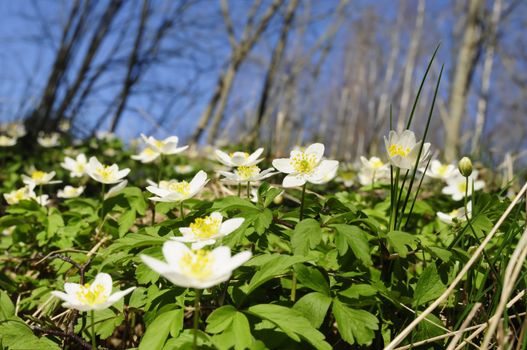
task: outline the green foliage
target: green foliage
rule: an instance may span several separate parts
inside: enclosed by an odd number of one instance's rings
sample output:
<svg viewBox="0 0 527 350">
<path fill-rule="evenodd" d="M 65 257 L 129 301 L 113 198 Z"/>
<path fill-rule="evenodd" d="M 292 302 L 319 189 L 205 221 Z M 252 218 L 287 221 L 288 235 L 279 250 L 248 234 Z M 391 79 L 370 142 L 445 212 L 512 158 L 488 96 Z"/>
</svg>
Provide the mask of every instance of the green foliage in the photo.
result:
<svg viewBox="0 0 527 350">
<path fill-rule="evenodd" d="M 197 344 L 202 349 L 381 349 L 427 306 L 441 295 L 511 201 L 499 193 L 478 194 L 473 197 L 474 211 L 469 225 L 463 219 L 447 226 L 436 218 L 436 211 L 448 212 L 461 206 L 440 193 L 438 182 L 424 182 L 415 202 L 411 196 L 405 209 L 399 207 L 397 223 L 390 228 L 391 188 L 384 183 L 347 190 L 340 184 L 308 185 L 303 220 L 299 221 L 298 190 L 283 189 L 265 182 L 258 187 L 256 202 L 236 196 L 223 196 L 216 181 L 197 197 L 184 202 L 185 217 L 181 216 L 179 203 L 153 203 L 144 189 L 146 178 L 157 178 L 159 170 L 167 178 L 190 180 L 191 175 L 176 174 L 172 166 L 189 162 L 197 169 L 205 169 L 212 179 L 212 163 L 178 156 L 164 158 L 164 164 L 140 165 L 130 160 L 128 151 L 118 148 L 114 159 L 107 158 L 100 152 L 107 146 L 90 141 L 78 147 L 83 151 L 130 168 L 129 185 L 119 193 L 102 201 L 101 186 L 87 179 L 72 179 L 56 168 L 64 156 L 57 150 L 51 150 L 44 160 L 28 155 L 24 165 L 19 158 L 5 168 L 21 172 L 28 163 L 43 169 L 57 169 L 58 177 L 65 183 L 87 186 L 83 197 L 65 200 L 55 197 L 56 186 L 44 187 L 45 194 L 51 194 L 52 204 L 45 208 L 30 199 L 1 208 L 0 230 L 10 232 L 0 237 L 0 349 L 39 349 L 80 348 L 82 342 L 90 343 L 89 323 L 86 314 L 67 312 L 49 292 L 64 289 L 64 282 L 80 283 L 82 269 L 85 283 L 91 281 L 99 271 L 112 274 L 115 290 L 136 286 L 132 293 L 109 308 L 95 312 L 97 343 L 107 348 L 163 349 L 192 349 L 194 340 L 193 323 L 195 290 L 175 286 L 143 263 L 140 256 L 147 255 L 163 260 L 162 245 L 180 234 L 180 228 L 187 227 L 196 219 L 218 210 L 226 219 L 243 217 L 243 225 L 214 245 L 228 245 L 234 253 L 250 249 L 253 257 L 234 272 L 228 281 L 202 291 Z M 483 302 L 485 310 L 494 310 L 498 302 L 505 267 L 525 224 L 525 205 L 516 208 L 490 243 L 485 255 L 463 280 L 460 293 L 455 293 L 411 333 L 406 342 L 421 340 L 444 334 L 442 327 L 453 328 L 476 302 Z M 22 185 L 17 177 L 0 184 L 6 193 Z M 526 278 L 522 276 L 515 287 L 517 291 L 525 289 Z M 429 348 L 444 349 L 443 341 L 435 341 Z M 477 314 L 473 322 L 486 322 L 485 315 Z M 403 206 L 408 187 L 408 178 L 401 196 Z M 75 338 L 67 333 L 72 327 Z"/>
</svg>

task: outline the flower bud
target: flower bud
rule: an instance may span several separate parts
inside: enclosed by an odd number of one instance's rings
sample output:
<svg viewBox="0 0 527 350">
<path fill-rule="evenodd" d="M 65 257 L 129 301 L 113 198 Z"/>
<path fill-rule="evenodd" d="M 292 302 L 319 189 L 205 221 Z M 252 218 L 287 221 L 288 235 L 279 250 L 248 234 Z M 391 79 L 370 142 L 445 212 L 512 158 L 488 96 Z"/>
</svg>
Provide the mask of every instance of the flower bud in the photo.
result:
<svg viewBox="0 0 527 350">
<path fill-rule="evenodd" d="M 459 162 L 458 164 L 458 168 L 460 172 L 464 177 L 468 177 L 472 174 L 473 168 L 471 160 L 467 157 L 463 157 Z"/>
</svg>

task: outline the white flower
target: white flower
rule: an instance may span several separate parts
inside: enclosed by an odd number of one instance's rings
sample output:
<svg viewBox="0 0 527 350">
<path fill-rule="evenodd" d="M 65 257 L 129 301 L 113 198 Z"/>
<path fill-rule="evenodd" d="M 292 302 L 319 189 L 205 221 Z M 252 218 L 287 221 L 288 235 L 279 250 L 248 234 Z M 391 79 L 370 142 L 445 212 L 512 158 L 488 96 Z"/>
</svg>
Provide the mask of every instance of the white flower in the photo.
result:
<svg viewBox="0 0 527 350">
<path fill-rule="evenodd" d="M 69 120 L 62 120 L 59 124 L 58 126 L 60 131 L 65 132 L 69 131 L 71 127 L 71 124 Z"/>
<path fill-rule="evenodd" d="M 36 196 L 33 190 L 34 186 L 30 185 L 32 186 L 25 186 L 23 187 L 8 193 L 4 193 L 3 195 L 6 201 L 9 205 L 16 204 L 23 200 L 30 200 L 35 198 Z"/>
<path fill-rule="evenodd" d="M 182 174 L 187 174 L 191 173 L 194 169 L 195 168 L 191 165 L 178 165 L 174 166 L 174 169 L 177 173 Z"/>
<path fill-rule="evenodd" d="M 38 170 L 32 170 L 29 175 L 29 176 L 24 174 L 22 175 L 23 183 L 29 186 L 33 185 L 34 186 L 44 185 L 49 184 L 60 183 L 61 181 L 60 180 L 52 181 L 53 177 L 56 175 L 55 171 L 50 172 L 48 173 Z"/>
<path fill-rule="evenodd" d="M 250 166 L 238 166 L 234 172 L 218 171 L 218 173 L 224 176 L 225 180 L 232 181 L 238 183 L 243 183 L 260 181 L 278 173 L 274 172 L 274 168 L 269 168 L 261 172 L 259 167 L 255 165 Z"/>
<path fill-rule="evenodd" d="M 283 181 L 283 187 L 292 187 L 301 186 L 308 182 L 316 184 L 321 184 L 330 181 L 336 174 L 339 162 L 335 160 L 322 160 L 324 149 L 324 144 L 316 143 L 307 147 L 304 151 L 297 149 L 292 151 L 289 158 L 282 158 L 273 160 L 273 166 L 282 173 L 288 174 Z"/>
<path fill-rule="evenodd" d="M 6 133 L 10 136 L 14 138 L 20 138 L 26 135 L 27 133 L 26 129 L 23 123 L 24 122 L 15 122 L 8 124 L 6 128 Z"/>
<path fill-rule="evenodd" d="M 0 147 L 10 147 L 16 145 L 17 142 L 17 138 L 15 137 L 11 137 L 3 135 L 0 135 Z"/>
<path fill-rule="evenodd" d="M 131 292 L 135 287 L 128 288 L 128 289 L 111 294 L 112 290 L 112 279 L 110 275 L 105 273 L 98 273 L 93 282 L 90 284 L 64 283 L 64 289 L 66 293 L 58 291 L 52 291 L 51 294 L 63 300 L 63 307 L 75 309 L 80 311 L 101 310 L 107 308 Z"/>
<path fill-rule="evenodd" d="M 237 167 L 244 166 L 248 167 L 257 164 L 264 159 L 258 159 L 265 149 L 260 148 L 251 154 L 244 152 L 235 152 L 228 154 L 220 150 L 219 149 L 215 150 L 215 154 L 218 161 L 227 166 L 232 167 Z"/>
<path fill-rule="evenodd" d="M 149 198 L 154 201 L 167 202 L 180 202 L 192 197 L 202 190 L 208 181 L 206 172 L 200 170 L 190 182 L 173 180 L 167 181 L 162 181 L 157 185 L 148 186 L 146 189 L 157 196 Z"/>
<path fill-rule="evenodd" d="M 104 197 L 105 200 L 109 198 L 113 197 L 117 195 L 127 186 L 128 182 L 127 180 L 123 180 L 116 185 L 110 188 Z"/>
<path fill-rule="evenodd" d="M 14 226 L 11 226 L 3 229 L 2 234 L 4 236 L 8 236 L 12 235 L 14 231 L 16 228 L 15 224 Z"/>
<path fill-rule="evenodd" d="M 389 134 L 388 138 L 384 137 L 385 145 L 389 160 L 392 165 L 400 168 L 409 170 L 413 169 L 416 164 L 417 159 L 420 147 L 421 147 L 421 142 L 416 142 L 415 134 L 409 130 L 405 130 L 400 134 L 393 130 L 391 130 Z M 430 143 L 424 143 L 418 167 L 421 167 L 429 155 Z"/>
<path fill-rule="evenodd" d="M 116 137 L 114 133 L 105 131 L 97 131 L 95 136 L 96 136 L 97 139 L 107 141 L 111 141 L 115 139 Z"/>
<path fill-rule="evenodd" d="M 154 151 L 159 153 L 163 155 L 171 155 L 179 153 L 185 151 L 189 147 L 188 145 L 177 148 L 179 140 L 177 136 L 171 136 L 162 140 L 158 140 L 151 136 L 147 137 L 142 133 L 141 136 L 145 143 Z"/>
<path fill-rule="evenodd" d="M 229 247 L 223 246 L 218 247 L 211 251 L 199 250 L 191 250 L 185 244 L 174 241 L 166 241 L 163 246 L 163 254 L 167 263 L 149 256 L 141 255 L 143 262 L 153 270 L 163 276 L 176 285 L 183 287 L 203 289 L 212 287 L 229 279 L 233 270 L 237 268 L 250 259 L 252 255 L 250 251 L 245 251 L 232 256 Z"/>
<path fill-rule="evenodd" d="M 454 201 L 459 201 L 465 197 L 465 190 L 467 190 L 467 195 L 470 196 L 472 195 L 472 183 L 474 183 L 474 190 L 477 191 L 483 189 L 485 186 L 485 182 L 481 180 L 477 180 L 478 172 L 474 171 L 468 178 L 468 189 L 466 186 L 466 178 L 464 177 L 457 171 L 456 175 L 446 180 L 447 186 L 442 189 L 442 193 L 451 196 Z"/>
<path fill-rule="evenodd" d="M 143 163 L 149 163 L 153 161 L 159 157 L 160 153 L 155 151 L 150 147 L 145 147 L 139 154 L 130 156 L 132 159 L 141 161 Z"/>
<path fill-rule="evenodd" d="M 96 157 L 91 157 L 86 168 L 87 174 L 93 179 L 99 182 L 106 184 L 114 184 L 122 181 L 123 178 L 127 176 L 130 171 L 131 170 L 127 168 L 120 170 L 117 164 L 108 165 L 104 165 L 99 162 Z"/>
<path fill-rule="evenodd" d="M 229 234 L 240 227 L 244 220 L 243 218 L 234 218 L 222 222 L 223 218 L 221 213 L 217 212 L 214 212 L 210 215 L 203 218 L 198 218 L 188 227 L 183 227 L 179 229 L 183 236 L 181 237 L 173 237 L 172 239 L 179 242 L 188 243 L 192 243 L 192 249 L 200 249 L 208 245 L 214 244 L 216 240 Z"/>
<path fill-rule="evenodd" d="M 41 132 L 37 138 L 37 142 L 43 147 L 48 148 L 55 147 L 59 145 L 59 139 L 60 135 L 57 133 L 52 133 L 48 135 L 46 135 L 42 133 Z"/>
<path fill-rule="evenodd" d="M 49 200 L 49 196 L 45 194 L 38 196 L 36 196 L 33 198 L 38 204 L 42 206 L 46 206 L 48 205 L 50 201 Z"/>
<path fill-rule="evenodd" d="M 363 186 L 371 185 L 373 181 L 374 182 L 384 182 L 389 181 L 390 176 L 390 172 L 389 165 L 384 163 L 377 157 L 371 157 L 370 159 L 360 156 L 361 164 L 361 168 L 358 175 L 360 184 Z"/>
<path fill-rule="evenodd" d="M 451 224 L 456 221 L 462 221 L 466 220 L 465 212 L 465 208 L 461 206 L 461 208 L 451 211 L 450 213 L 438 212 L 437 213 L 439 220 L 447 224 Z M 470 219 L 471 216 L 472 208 L 472 203 L 470 200 L 467 204 L 467 215 Z"/>
<path fill-rule="evenodd" d="M 444 180 L 446 181 L 448 179 L 459 174 L 455 165 L 449 164 L 443 164 L 438 160 L 431 160 L 429 168 L 426 172 L 426 175 L 432 178 Z"/>
<path fill-rule="evenodd" d="M 61 164 L 62 167 L 70 172 L 70 177 L 81 177 L 88 173 L 86 171 L 87 164 L 88 164 L 86 155 L 82 153 L 77 155 L 75 159 L 69 157 L 65 157 L 64 160 Z"/>
<path fill-rule="evenodd" d="M 85 187 L 83 186 L 75 187 L 67 185 L 68 186 L 65 186 L 63 190 L 59 190 L 57 194 L 57 197 L 62 198 L 75 198 L 80 196 L 84 191 Z"/>
</svg>

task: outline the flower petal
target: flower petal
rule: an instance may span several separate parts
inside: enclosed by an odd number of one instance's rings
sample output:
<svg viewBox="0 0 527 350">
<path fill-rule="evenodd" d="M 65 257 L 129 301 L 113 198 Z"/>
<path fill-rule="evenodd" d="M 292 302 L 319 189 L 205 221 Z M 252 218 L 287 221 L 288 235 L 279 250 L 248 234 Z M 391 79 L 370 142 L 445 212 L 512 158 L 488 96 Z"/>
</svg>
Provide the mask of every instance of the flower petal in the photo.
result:
<svg viewBox="0 0 527 350">
<path fill-rule="evenodd" d="M 306 182 L 306 181 L 303 176 L 299 175 L 288 174 L 283 180 L 283 184 L 282 182 L 283 187 L 289 188 L 294 187 L 303 186 Z"/>
<path fill-rule="evenodd" d="M 289 158 L 280 158 L 273 160 L 272 164 L 274 168 L 283 173 L 289 174 L 294 172 L 295 171 L 291 163 Z"/>
</svg>

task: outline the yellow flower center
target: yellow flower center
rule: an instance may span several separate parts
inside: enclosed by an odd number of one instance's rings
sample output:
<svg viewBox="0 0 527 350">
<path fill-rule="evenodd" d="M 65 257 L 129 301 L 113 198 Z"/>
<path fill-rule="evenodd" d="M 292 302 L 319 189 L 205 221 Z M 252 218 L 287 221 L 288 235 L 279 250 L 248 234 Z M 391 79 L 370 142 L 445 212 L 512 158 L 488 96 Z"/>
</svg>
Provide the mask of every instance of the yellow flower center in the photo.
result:
<svg viewBox="0 0 527 350">
<path fill-rule="evenodd" d="M 448 169 L 448 165 L 441 165 L 438 169 L 438 173 L 443 176 L 445 176 Z"/>
<path fill-rule="evenodd" d="M 249 180 L 260 172 L 260 168 L 258 166 L 254 165 L 252 166 L 239 166 L 235 172 L 239 177 L 242 180 Z"/>
<path fill-rule="evenodd" d="M 15 191 L 14 197 L 17 202 L 22 200 L 26 198 L 26 189 L 24 188 L 22 188 Z"/>
<path fill-rule="evenodd" d="M 111 179 L 114 173 L 110 166 L 103 165 L 103 166 L 99 168 L 96 170 L 99 175 L 100 175 L 102 179 L 106 181 Z"/>
<path fill-rule="evenodd" d="M 175 181 L 168 185 L 168 189 L 171 191 L 179 193 L 185 195 L 189 195 L 190 193 L 190 185 L 187 181 L 183 181 L 179 182 Z"/>
<path fill-rule="evenodd" d="M 163 141 L 159 140 L 155 140 L 154 143 L 154 145 L 158 148 L 163 148 L 165 144 Z"/>
<path fill-rule="evenodd" d="M 207 239 L 211 237 L 217 233 L 220 227 L 221 223 L 221 218 L 215 218 L 208 216 L 204 218 L 197 218 L 194 222 L 190 224 L 190 228 L 191 228 L 194 234 L 200 238 Z"/>
<path fill-rule="evenodd" d="M 103 285 L 99 284 L 93 285 L 95 286 L 90 286 L 90 284 L 86 284 L 81 286 L 79 291 L 76 294 L 78 301 L 84 304 L 93 305 L 101 304 L 107 301 L 108 297 L 107 293 L 105 293 L 105 289 Z"/>
<path fill-rule="evenodd" d="M 212 266 L 213 258 L 211 255 L 211 253 L 205 250 L 198 250 L 194 252 L 189 252 L 184 255 L 183 256 L 180 261 L 180 266 L 184 275 L 202 280 L 207 279 L 212 273 Z"/>
<path fill-rule="evenodd" d="M 144 149 L 143 152 L 145 155 L 150 156 L 155 154 L 156 152 L 152 149 L 148 147 Z"/>
<path fill-rule="evenodd" d="M 452 217 L 458 217 L 459 215 L 459 209 L 455 209 L 453 210 L 448 214 Z"/>
<path fill-rule="evenodd" d="M 463 193 L 465 193 L 467 189 L 466 184 L 465 182 L 461 182 L 463 183 L 459 183 L 458 186 L 458 190 Z"/>
<path fill-rule="evenodd" d="M 295 171 L 299 173 L 310 173 L 314 170 L 317 165 L 317 159 L 316 155 L 312 153 L 299 152 L 292 156 L 290 162 Z"/>
<path fill-rule="evenodd" d="M 38 181 L 43 179 L 46 175 L 46 173 L 42 171 L 41 171 L 36 170 L 31 173 L 31 178 L 34 180 Z"/>
<path fill-rule="evenodd" d="M 371 166 L 375 169 L 381 168 L 384 164 L 380 159 L 376 159 L 372 161 L 371 162 Z"/>
<path fill-rule="evenodd" d="M 399 156 L 406 157 L 410 152 L 411 151 L 409 147 L 404 147 L 400 145 L 397 144 L 393 144 L 389 146 L 388 151 L 388 152 L 391 158 L 397 155 Z"/>
</svg>

